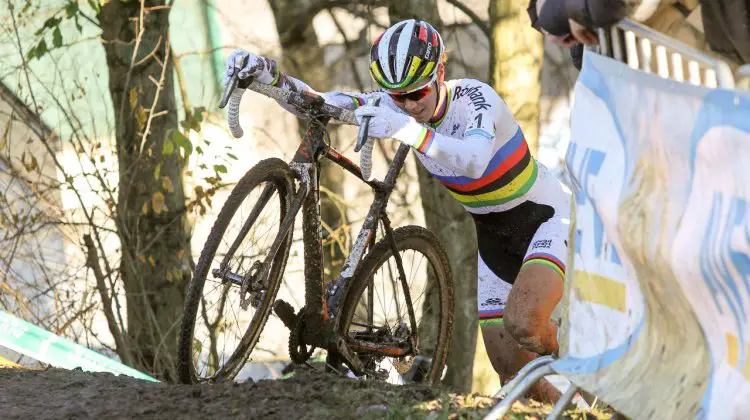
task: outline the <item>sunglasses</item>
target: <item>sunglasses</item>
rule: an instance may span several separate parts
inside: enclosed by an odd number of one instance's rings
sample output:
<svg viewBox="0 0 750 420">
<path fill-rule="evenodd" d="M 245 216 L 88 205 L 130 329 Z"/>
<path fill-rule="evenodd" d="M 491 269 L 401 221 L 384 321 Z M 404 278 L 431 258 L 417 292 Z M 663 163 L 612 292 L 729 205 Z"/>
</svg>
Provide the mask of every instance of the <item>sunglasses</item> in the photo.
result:
<svg viewBox="0 0 750 420">
<path fill-rule="evenodd" d="M 428 85 L 418 90 L 412 92 L 401 94 L 389 93 L 392 99 L 397 102 L 403 102 L 407 100 L 414 101 L 418 101 L 429 95 L 432 90 L 432 84 L 428 84 Z"/>
</svg>

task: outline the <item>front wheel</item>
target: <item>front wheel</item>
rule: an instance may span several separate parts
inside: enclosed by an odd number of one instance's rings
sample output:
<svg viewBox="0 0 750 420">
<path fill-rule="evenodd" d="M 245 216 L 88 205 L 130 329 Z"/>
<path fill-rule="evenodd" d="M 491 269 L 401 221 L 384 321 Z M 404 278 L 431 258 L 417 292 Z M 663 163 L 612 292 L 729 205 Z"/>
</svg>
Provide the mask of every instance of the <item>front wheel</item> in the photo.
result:
<svg viewBox="0 0 750 420">
<path fill-rule="evenodd" d="M 181 382 L 188 383 L 235 379 L 256 345 L 267 320 L 280 285 L 292 239 L 292 228 L 282 239 L 280 228 L 289 210 L 294 186 L 290 169 L 286 163 L 278 159 L 268 159 L 261 162 L 245 174 L 235 187 L 222 208 L 210 233 L 196 266 L 186 299 L 178 346 L 178 374 Z M 266 270 L 261 270 L 277 240 L 281 245 Z M 244 283 L 247 289 L 242 291 Z"/>
<path fill-rule="evenodd" d="M 436 384 L 442 377 L 451 338 L 453 311 L 453 289 L 452 276 L 446 253 L 435 236 L 429 230 L 416 226 L 407 226 L 394 230 L 394 238 L 402 264 L 400 268 L 391 243 L 387 236 L 375 245 L 363 260 L 349 287 L 339 313 L 339 332 L 364 365 L 366 376 L 394 383 L 418 382 L 430 385 Z"/>
</svg>

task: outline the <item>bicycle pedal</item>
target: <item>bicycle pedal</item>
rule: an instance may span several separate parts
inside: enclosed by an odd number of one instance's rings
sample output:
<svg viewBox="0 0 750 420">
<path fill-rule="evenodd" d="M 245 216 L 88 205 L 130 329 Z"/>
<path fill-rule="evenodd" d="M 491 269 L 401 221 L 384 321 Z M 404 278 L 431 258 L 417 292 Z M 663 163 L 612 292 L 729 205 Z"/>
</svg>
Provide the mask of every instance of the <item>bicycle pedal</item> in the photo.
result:
<svg viewBox="0 0 750 420">
<path fill-rule="evenodd" d="M 296 322 L 297 316 L 292 305 L 281 299 L 277 299 L 274 303 L 273 308 L 274 312 L 287 328 L 291 330 L 295 326 Z"/>
<path fill-rule="evenodd" d="M 417 355 L 413 360 L 410 367 L 406 373 L 402 374 L 405 381 L 412 382 L 423 382 L 425 378 L 431 367 L 432 362 L 431 358 Z"/>
</svg>

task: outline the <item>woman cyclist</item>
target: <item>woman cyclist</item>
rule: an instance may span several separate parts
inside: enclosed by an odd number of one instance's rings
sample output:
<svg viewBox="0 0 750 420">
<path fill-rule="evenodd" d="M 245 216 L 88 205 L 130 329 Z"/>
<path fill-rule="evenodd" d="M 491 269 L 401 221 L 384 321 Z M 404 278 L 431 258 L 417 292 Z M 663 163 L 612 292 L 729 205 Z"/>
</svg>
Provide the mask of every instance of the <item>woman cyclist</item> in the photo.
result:
<svg viewBox="0 0 750 420">
<path fill-rule="evenodd" d="M 358 121 L 370 116 L 369 136 L 377 138 L 393 138 L 414 148 L 423 166 L 445 186 L 473 217 L 478 240 L 478 312 L 484 340 L 492 365 L 505 382 L 538 354 L 552 354 L 558 351 L 557 327 L 550 319 L 551 313 L 561 298 L 566 261 L 570 194 L 554 176 L 531 155 L 521 129 L 505 103 L 489 85 L 473 79 L 445 80 L 445 46 L 439 33 L 427 21 L 407 20 L 392 25 L 372 44 L 370 74 L 382 89 L 370 93 L 316 92 L 303 82 L 281 72 L 273 60 L 238 50 L 227 60 L 227 78 L 237 73 L 241 80 L 248 77 L 289 90 L 314 92 L 320 95 L 330 104 L 354 110 Z M 556 400 L 560 393 L 547 382 L 540 382 L 532 391 L 533 397 L 547 401 Z M 371 97 L 380 98 L 379 106 L 364 105 Z"/>
</svg>

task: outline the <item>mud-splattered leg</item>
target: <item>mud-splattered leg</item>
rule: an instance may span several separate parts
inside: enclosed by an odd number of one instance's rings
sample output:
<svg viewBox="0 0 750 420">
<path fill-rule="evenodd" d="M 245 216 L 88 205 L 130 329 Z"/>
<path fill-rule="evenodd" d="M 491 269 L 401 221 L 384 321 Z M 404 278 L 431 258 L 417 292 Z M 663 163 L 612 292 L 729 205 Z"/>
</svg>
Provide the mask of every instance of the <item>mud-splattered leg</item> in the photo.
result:
<svg viewBox="0 0 750 420">
<path fill-rule="evenodd" d="M 559 273 L 543 265 L 535 265 L 531 264 L 523 266 L 508 297 L 504 319 L 504 324 L 508 332 L 524 349 L 541 354 L 554 354 L 558 351 L 557 332 L 557 325 L 550 320 L 554 308 L 561 301 L 563 290 L 563 280 Z"/>
<path fill-rule="evenodd" d="M 549 321 L 552 311 L 562 295 L 562 279 L 559 274 L 539 264 L 531 264 L 522 268 L 513 286 L 498 277 L 489 269 L 480 256 L 479 260 L 478 299 L 480 324 L 485 345 L 490 361 L 504 383 L 511 379 L 527 363 L 537 357 L 539 353 L 549 354 L 557 351 L 556 326 Z M 548 402 L 556 401 L 561 393 L 544 379 L 531 389 L 530 396 L 535 399 Z M 514 328 L 515 338 L 509 331 L 508 316 L 511 320 L 510 328 Z M 519 343 L 528 344 L 530 348 L 523 349 Z M 546 282 L 543 288 L 539 285 Z"/>
</svg>

